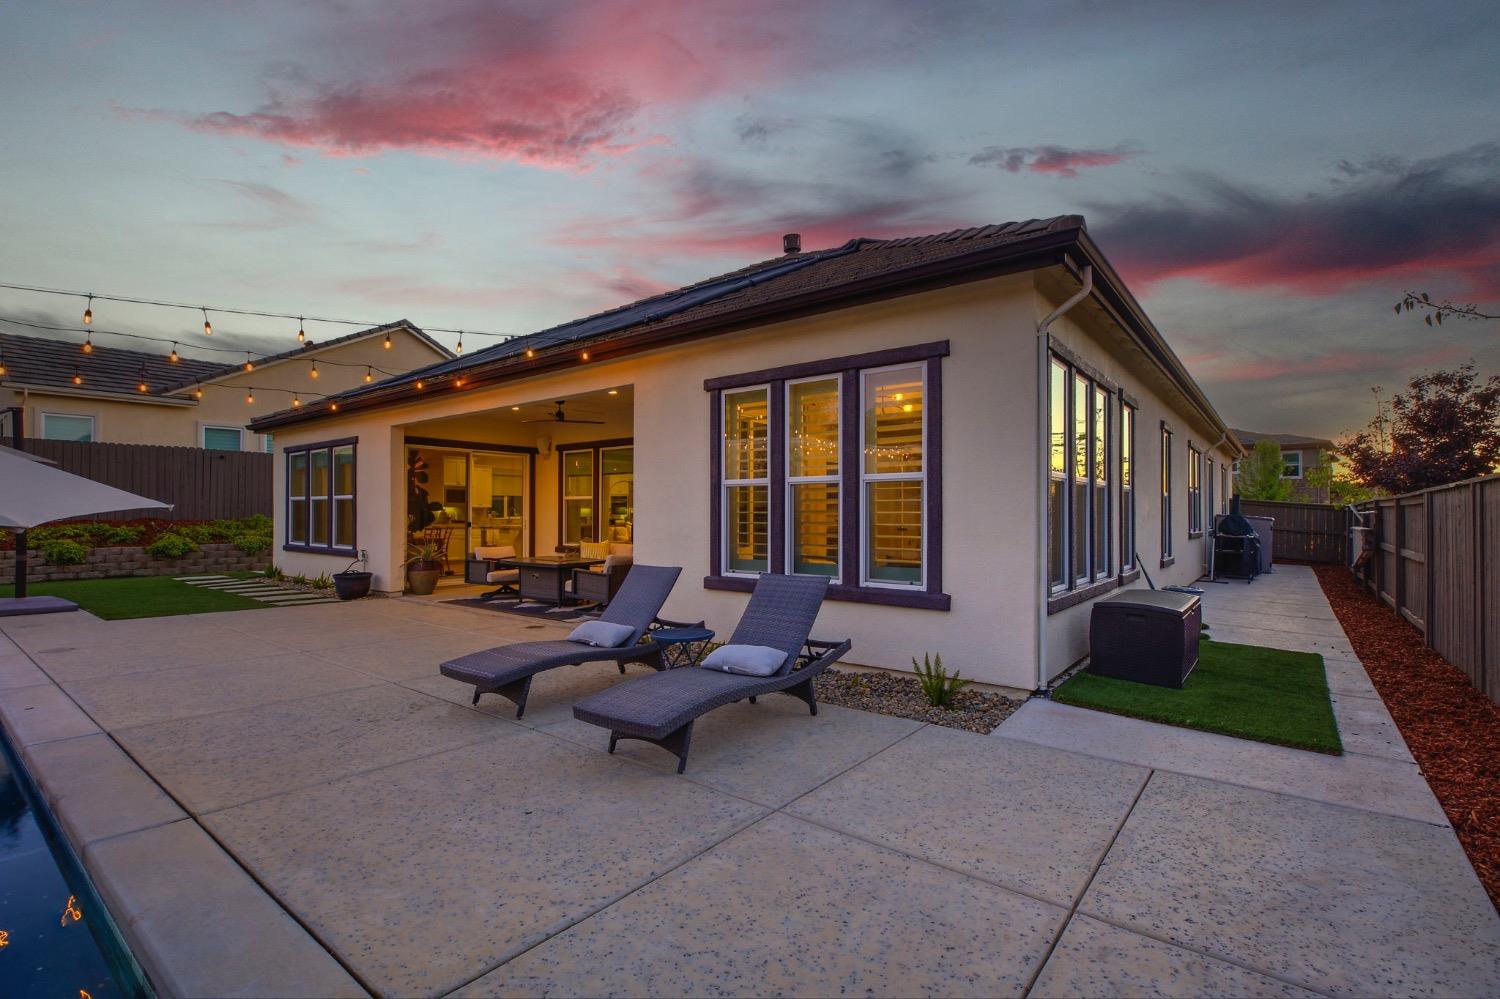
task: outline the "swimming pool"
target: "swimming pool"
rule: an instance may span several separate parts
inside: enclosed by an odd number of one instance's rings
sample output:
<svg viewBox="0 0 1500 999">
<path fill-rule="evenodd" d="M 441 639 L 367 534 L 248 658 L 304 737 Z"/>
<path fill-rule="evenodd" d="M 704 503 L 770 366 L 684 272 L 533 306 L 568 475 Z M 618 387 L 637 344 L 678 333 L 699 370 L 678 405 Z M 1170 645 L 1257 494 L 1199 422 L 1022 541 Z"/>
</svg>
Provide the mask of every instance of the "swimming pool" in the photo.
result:
<svg viewBox="0 0 1500 999">
<path fill-rule="evenodd" d="M 99 999 L 150 995 L 94 891 L 12 755 L 10 747 L 0 735 L 0 995 L 20 997 L 41 996 Z"/>
</svg>

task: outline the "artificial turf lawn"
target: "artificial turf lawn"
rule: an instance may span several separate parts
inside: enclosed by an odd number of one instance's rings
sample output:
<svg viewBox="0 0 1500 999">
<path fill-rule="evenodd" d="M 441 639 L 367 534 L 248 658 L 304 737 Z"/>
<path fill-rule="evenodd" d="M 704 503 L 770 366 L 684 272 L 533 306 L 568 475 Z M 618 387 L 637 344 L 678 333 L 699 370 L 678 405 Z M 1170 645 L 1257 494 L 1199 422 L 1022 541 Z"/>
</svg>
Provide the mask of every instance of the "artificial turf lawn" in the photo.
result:
<svg viewBox="0 0 1500 999">
<path fill-rule="evenodd" d="M 1203 640 L 1200 644 L 1200 661 L 1181 690 L 1097 676 L 1085 671 L 1076 675 L 1052 693 L 1057 702 L 1179 726 L 1336 755 L 1343 753 L 1320 655 Z"/>
<path fill-rule="evenodd" d="M 28 585 L 28 595 L 51 595 L 74 601 L 80 608 L 106 620 L 128 619 L 265 608 L 270 606 L 239 595 L 190 586 L 169 577 L 127 577 L 108 579 L 41 582 Z M 13 596 L 13 585 L 0 586 L 0 596 Z"/>
</svg>

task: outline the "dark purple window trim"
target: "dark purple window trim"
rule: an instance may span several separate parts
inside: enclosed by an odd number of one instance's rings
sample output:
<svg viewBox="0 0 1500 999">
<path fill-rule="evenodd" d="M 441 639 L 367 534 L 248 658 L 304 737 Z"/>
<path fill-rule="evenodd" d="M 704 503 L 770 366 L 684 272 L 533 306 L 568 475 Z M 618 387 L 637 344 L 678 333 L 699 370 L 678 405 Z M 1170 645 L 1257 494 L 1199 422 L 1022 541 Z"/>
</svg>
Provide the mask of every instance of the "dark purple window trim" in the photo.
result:
<svg viewBox="0 0 1500 999">
<path fill-rule="evenodd" d="M 769 501 L 771 505 L 769 553 L 771 572 L 786 572 L 786 381 L 837 374 L 841 389 L 840 512 L 840 579 L 831 585 L 826 596 L 830 600 L 947 611 L 951 609 L 951 597 L 943 591 L 942 443 L 943 439 L 941 358 L 949 354 L 948 341 L 936 342 L 705 380 L 710 406 L 710 571 L 703 581 L 705 589 L 750 592 L 756 580 L 748 576 L 723 574 L 722 395 L 724 390 L 769 384 L 770 462 Z M 927 452 L 925 456 L 925 587 L 904 588 L 848 583 L 862 577 L 860 506 L 861 492 L 861 370 L 913 363 L 924 363 L 927 399 Z"/>
<path fill-rule="evenodd" d="M 283 448 L 285 454 L 284 539 L 290 538 L 291 522 L 290 464 L 292 455 L 303 454 L 306 460 L 305 491 L 300 498 L 306 502 L 308 511 L 307 542 L 292 542 L 285 539 L 282 550 L 291 552 L 332 555 L 356 555 L 358 550 L 358 437 L 348 437 Z M 333 448 L 351 447 L 354 467 L 353 517 L 354 539 L 349 546 L 334 545 L 334 511 L 336 490 L 334 485 L 335 467 Z M 320 450 L 329 451 L 329 493 L 327 499 L 329 524 L 328 533 L 330 544 L 326 546 L 311 544 L 311 505 L 312 469 L 311 453 Z"/>
</svg>

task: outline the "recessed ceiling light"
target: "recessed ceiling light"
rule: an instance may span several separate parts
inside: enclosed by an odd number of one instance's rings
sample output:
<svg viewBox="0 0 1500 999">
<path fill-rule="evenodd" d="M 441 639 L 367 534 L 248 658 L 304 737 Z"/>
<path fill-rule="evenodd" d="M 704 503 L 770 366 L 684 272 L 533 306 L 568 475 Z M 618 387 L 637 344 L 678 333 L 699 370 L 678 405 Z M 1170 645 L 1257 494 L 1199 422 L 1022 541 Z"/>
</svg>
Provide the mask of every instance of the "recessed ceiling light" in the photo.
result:
<svg viewBox="0 0 1500 999">
<path fill-rule="evenodd" d="M 615 389 L 608 390 L 608 394 L 612 396 L 617 395 L 619 390 Z"/>
</svg>

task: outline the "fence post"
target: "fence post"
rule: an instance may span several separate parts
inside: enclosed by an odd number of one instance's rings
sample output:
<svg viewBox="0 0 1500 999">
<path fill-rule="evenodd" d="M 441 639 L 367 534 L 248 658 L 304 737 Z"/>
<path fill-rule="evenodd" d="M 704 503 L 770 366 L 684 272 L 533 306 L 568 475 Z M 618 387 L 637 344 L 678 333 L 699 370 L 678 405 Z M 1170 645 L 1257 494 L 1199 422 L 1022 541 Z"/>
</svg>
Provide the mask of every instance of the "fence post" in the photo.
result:
<svg viewBox="0 0 1500 999">
<path fill-rule="evenodd" d="M 1423 633 L 1425 647 L 1432 648 L 1435 579 L 1434 566 L 1434 544 L 1435 534 L 1431 497 L 1432 491 L 1423 491 L 1422 496 L 1425 536 L 1425 548 L 1423 566 L 1424 598 Z"/>
<path fill-rule="evenodd" d="M 1472 525 L 1475 541 L 1472 547 L 1474 582 L 1474 606 L 1473 617 L 1474 637 L 1473 647 L 1477 667 L 1476 672 L 1479 690 L 1489 693 L 1489 673 L 1485 647 L 1486 609 L 1484 598 L 1484 565 L 1483 556 L 1485 536 L 1484 483 L 1476 480 L 1468 485 L 1470 496 L 1473 519 Z"/>
</svg>

